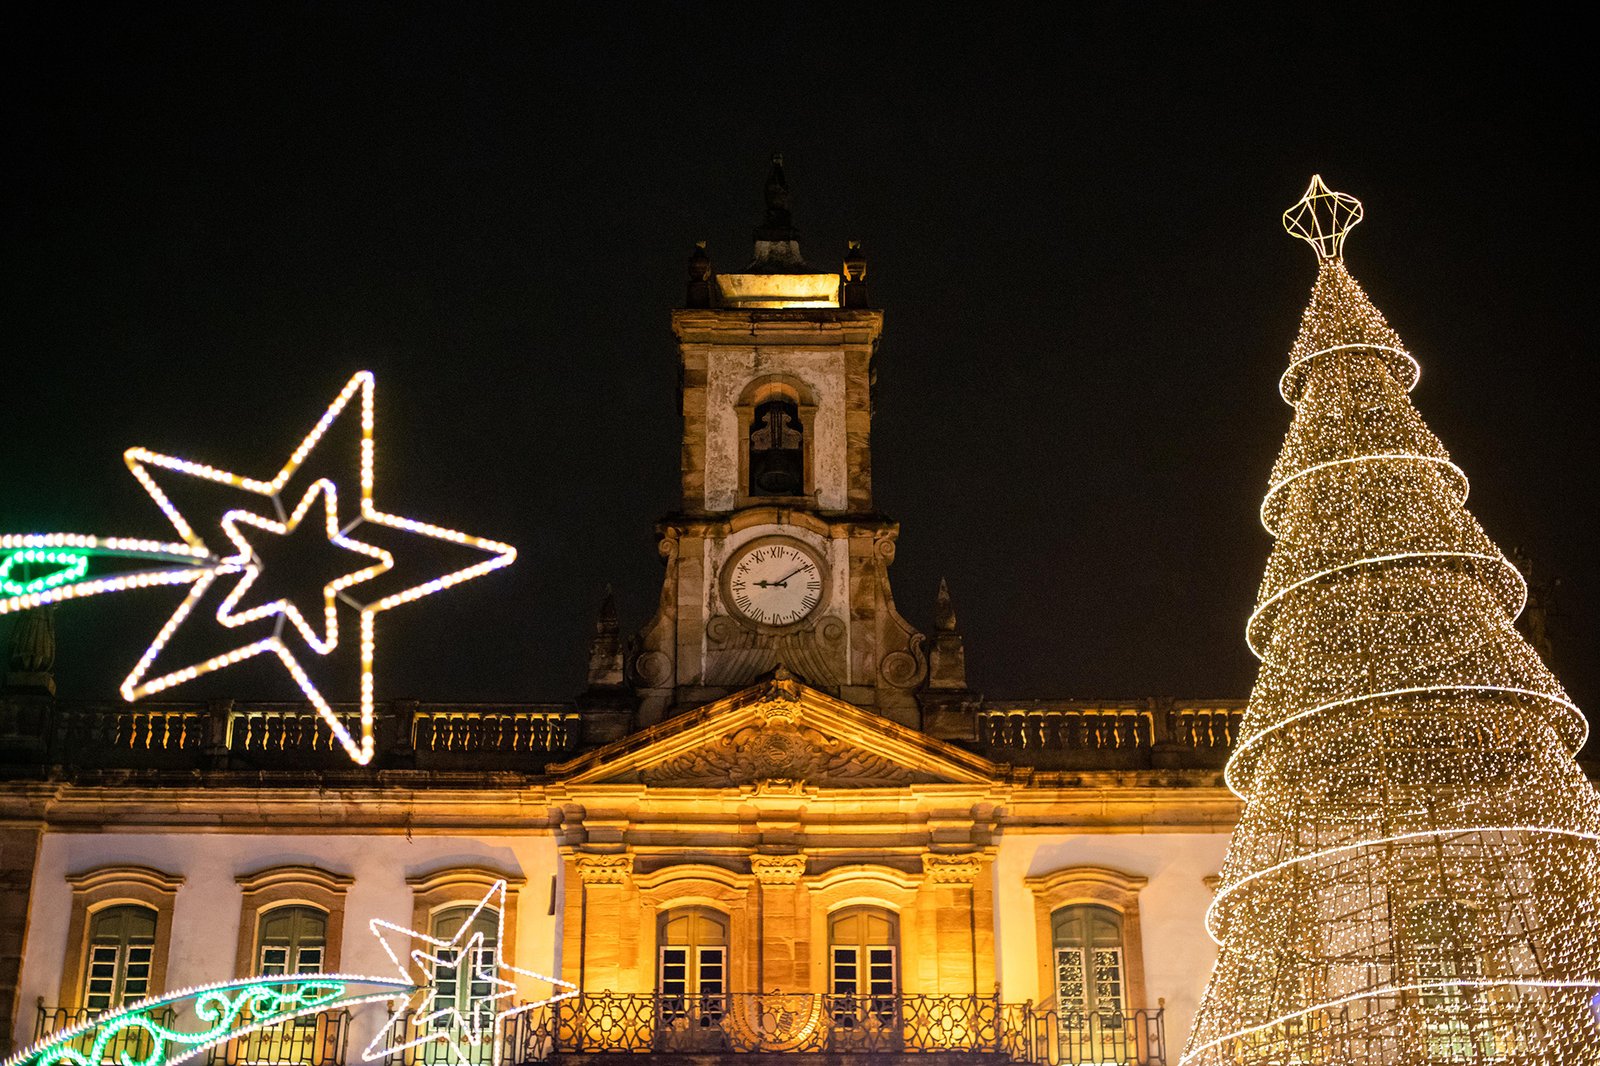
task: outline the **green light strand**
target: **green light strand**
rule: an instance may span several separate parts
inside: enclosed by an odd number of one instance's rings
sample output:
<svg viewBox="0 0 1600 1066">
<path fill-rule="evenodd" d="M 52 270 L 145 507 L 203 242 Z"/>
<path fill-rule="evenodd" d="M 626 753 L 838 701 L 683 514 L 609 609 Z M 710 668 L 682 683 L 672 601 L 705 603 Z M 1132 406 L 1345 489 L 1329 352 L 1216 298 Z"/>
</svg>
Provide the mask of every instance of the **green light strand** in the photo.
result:
<svg viewBox="0 0 1600 1066">
<path fill-rule="evenodd" d="M 0 563 L 0 594 L 11 596 L 33 595 L 83 579 L 87 574 L 90 560 L 88 553 L 64 549 L 25 548 L 12 553 Z M 44 575 L 18 581 L 12 576 L 17 567 L 41 565 L 60 567 Z"/>
</svg>

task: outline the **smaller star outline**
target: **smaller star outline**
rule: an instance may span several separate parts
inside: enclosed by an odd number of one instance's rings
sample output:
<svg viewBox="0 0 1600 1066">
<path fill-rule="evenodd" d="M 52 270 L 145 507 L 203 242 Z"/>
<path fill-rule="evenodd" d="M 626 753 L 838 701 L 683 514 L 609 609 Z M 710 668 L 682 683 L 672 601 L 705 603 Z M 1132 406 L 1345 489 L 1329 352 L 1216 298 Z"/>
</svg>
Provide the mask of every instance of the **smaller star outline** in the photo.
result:
<svg viewBox="0 0 1600 1066">
<path fill-rule="evenodd" d="M 472 1066 L 473 1060 L 461 1043 L 477 1048 L 484 1041 L 482 1005 L 492 1005 L 515 995 L 518 985 L 503 973 L 551 985 L 551 996 L 522 1003 L 510 1003 L 492 1013 L 489 1034 L 498 1057 L 507 1018 L 577 996 L 579 987 L 570 982 L 506 963 L 504 929 L 506 881 L 497 879 L 448 941 L 380 918 L 369 919 L 369 926 L 403 980 L 419 989 L 390 1000 L 390 1016 L 361 1055 L 367 1062 L 432 1041 L 443 1042 L 460 1066 Z M 456 969 L 458 986 L 462 979 L 469 981 L 465 1011 L 456 1003 L 435 1009 L 438 993 L 437 974 L 441 967 Z M 483 966 L 484 931 L 470 931 L 486 907 L 496 914 L 495 959 L 493 966 Z M 471 993 L 474 981 L 488 986 L 490 991 L 482 996 Z M 404 1034 L 408 1017 L 414 1034 L 407 1040 Z M 400 951 L 392 940 L 405 942 Z"/>
<path fill-rule="evenodd" d="M 318 654 L 327 655 L 338 645 L 337 597 L 342 590 L 371 579 L 394 568 L 392 553 L 343 534 L 339 526 L 337 488 L 331 480 L 319 479 L 311 485 L 286 522 L 277 522 L 238 508 L 227 512 L 221 522 L 224 533 L 237 549 L 237 553 L 223 562 L 243 565 L 241 578 L 217 611 L 217 620 L 230 629 L 266 617 L 279 616 L 287 619 Z M 321 636 L 309 625 L 297 607 L 287 599 L 279 599 L 235 614 L 235 609 L 262 573 L 249 542 L 238 529 L 241 523 L 278 535 L 287 535 L 295 531 L 320 494 L 325 499 L 325 531 L 329 542 L 348 550 L 377 560 L 374 564 L 339 577 L 323 586 L 324 628 Z"/>
<path fill-rule="evenodd" d="M 135 446 L 123 455 L 130 470 L 179 533 L 190 552 L 208 562 L 200 576 L 193 578 L 190 590 L 121 685 L 122 696 L 131 702 L 257 655 L 270 654 L 278 658 L 351 758 L 364 766 L 375 754 L 374 732 L 376 616 L 382 612 L 476 578 L 515 562 L 516 549 L 508 544 L 382 511 L 373 502 L 375 463 L 374 374 L 364 371 L 354 374 L 271 481 L 249 478 L 217 468 Z M 216 612 L 217 623 L 229 629 L 276 614 L 288 622 L 318 655 L 329 655 L 339 644 L 335 603 L 342 593 L 393 568 L 392 554 L 350 537 L 346 531 L 363 522 L 475 549 L 488 555 L 480 561 L 359 606 L 359 742 L 329 704 L 278 632 L 188 666 L 149 677 L 161 652 L 219 578 L 236 574 L 244 575 Z M 234 555 L 218 560 L 151 474 L 152 468 L 222 484 L 263 498 L 281 515 L 280 495 L 329 429 L 358 395 L 361 426 L 359 516 L 342 529 L 338 523 L 337 487 L 330 479 L 320 479 L 302 496 L 288 522 L 277 522 L 242 507 L 229 510 L 222 520 L 223 533 L 237 549 Z M 273 532 L 285 532 L 299 523 L 319 492 L 325 495 L 330 540 L 376 560 L 374 564 L 338 578 L 324 588 L 324 634 L 320 639 L 294 605 L 282 600 L 235 613 L 241 599 L 260 574 L 260 567 L 238 527 L 242 524 Z"/>
</svg>

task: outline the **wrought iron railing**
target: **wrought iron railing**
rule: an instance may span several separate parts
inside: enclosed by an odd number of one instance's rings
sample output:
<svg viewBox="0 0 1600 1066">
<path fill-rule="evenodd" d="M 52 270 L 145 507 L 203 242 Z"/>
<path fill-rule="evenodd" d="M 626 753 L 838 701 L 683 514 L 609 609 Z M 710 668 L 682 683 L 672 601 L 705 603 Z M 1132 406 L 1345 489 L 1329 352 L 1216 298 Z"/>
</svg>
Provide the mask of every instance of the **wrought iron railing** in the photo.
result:
<svg viewBox="0 0 1600 1066">
<path fill-rule="evenodd" d="M 153 1038 L 147 1030 L 137 1027 L 129 1027 L 114 1033 L 101 1051 L 100 1062 L 120 1066 L 126 1061 L 135 1063 L 148 1059 L 154 1049 Z M 37 1041 L 90 1021 L 104 1012 L 83 1008 L 52 1007 L 39 1003 L 34 1036 Z M 91 1027 L 67 1045 L 81 1056 L 88 1056 L 99 1034 L 96 1028 Z M 174 1010 L 167 1008 L 152 1014 L 151 1019 L 160 1025 L 171 1027 L 175 1020 Z"/>
<path fill-rule="evenodd" d="M 1164 1066 L 1166 1059 L 1162 1009 L 1061 1016 L 1028 1003 L 1005 1003 L 997 997 L 950 995 L 844 995 L 778 992 L 697 996 L 591 993 L 513 1017 L 498 1054 L 486 1045 L 478 1051 L 483 1066 L 531 1066 L 553 1062 L 565 1054 L 640 1056 L 675 1054 L 736 1055 L 792 1052 L 927 1055 L 956 1053 L 993 1056 L 996 1061 L 1041 1066 Z M 400 1050 L 418 1034 L 397 1026 L 388 1066 L 445 1066 L 447 1051 L 438 1042 Z"/>
<path fill-rule="evenodd" d="M 347 1062 L 346 1053 L 351 1015 L 350 1010 L 336 1010 L 281 1021 L 241 1035 L 208 1051 L 207 1066 L 342 1066 Z"/>
</svg>

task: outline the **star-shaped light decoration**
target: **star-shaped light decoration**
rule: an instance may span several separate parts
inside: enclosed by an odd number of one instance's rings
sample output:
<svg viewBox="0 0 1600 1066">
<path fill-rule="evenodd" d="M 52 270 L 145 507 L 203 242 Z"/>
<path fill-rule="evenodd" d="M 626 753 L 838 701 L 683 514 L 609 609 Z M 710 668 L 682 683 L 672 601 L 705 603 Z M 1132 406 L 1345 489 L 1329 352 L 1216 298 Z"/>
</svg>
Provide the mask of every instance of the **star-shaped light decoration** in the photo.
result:
<svg viewBox="0 0 1600 1066">
<path fill-rule="evenodd" d="M 369 371 L 354 375 L 273 479 L 261 481 L 138 447 L 124 453 L 130 470 L 164 512 L 191 551 L 209 564 L 120 687 L 130 702 L 260 654 L 276 655 L 353 760 L 364 765 L 373 757 L 375 617 L 382 612 L 513 563 L 516 549 L 506 544 L 379 511 L 373 502 L 374 464 L 374 377 Z M 342 647 L 336 609 L 340 599 L 359 609 L 360 740 L 355 739 L 314 684 L 285 638 L 281 624 L 267 637 L 251 641 L 203 661 L 150 676 L 162 652 L 216 580 L 235 574 L 243 575 L 215 613 L 217 623 L 228 629 L 273 616 L 288 622 L 314 654 L 328 657 Z M 286 512 L 280 495 L 357 393 L 360 399 L 361 435 L 358 460 L 360 488 L 358 514 L 341 526 L 336 483 L 322 478 L 307 488 L 285 522 L 239 507 L 226 512 L 220 529 L 236 551 L 218 559 L 160 487 L 151 467 L 222 484 L 261 498 L 262 507 L 281 516 Z M 326 534 L 331 543 L 365 557 L 361 566 L 323 586 L 323 632 L 318 634 L 294 605 L 283 598 L 238 612 L 240 602 L 262 575 L 261 566 L 239 527 L 244 526 L 283 536 L 293 531 L 321 495 L 324 501 Z M 355 600 L 350 591 L 394 567 L 392 553 L 355 539 L 350 533 L 363 521 L 485 552 L 488 559 L 365 603 Z"/>
<path fill-rule="evenodd" d="M 1310 244 L 1322 260 L 1339 259 L 1342 254 L 1342 247 L 1347 234 L 1363 219 L 1363 207 L 1358 198 L 1331 190 L 1318 174 L 1313 176 L 1302 199 L 1283 213 L 1283 225 L 1288 232 Z"/>
<path fill-rule="evenodd" d="M 491 1016 L 489 1037 L 495 1053 L 491 1061 L 498 1062 L 507 1018 L 576 996 L 579 990 L 575 984 L 508 964 L 503 960 L 506 881 L 497 880 L 448 941 L 380 919 L 371 919 L 369 925 L 405 982 L 419 986 L 417 991 L 391 999 L 390 1017 L 361 1054 L 368 1063 L 428 1042 L 441 1042 L 461 1066 L 471 1066 L 475 1061 L 467 1049 L 482 1046 L 484 1015 Z M 521 1003 L 511 1002 L 491 1012 L 487 1008 L 516 994 L 518 985 L 505 974 L 551 985 L 552 995 Z M 465 1009 L 454 999 L 446 1004 L 438 998 L 440 970 L 455 970 L 457 987 L 466 980 Z M 494 961 L 486 962 L 485 933 L 472 928 L 487 907 L 496 917 Z M 480 994 L 475 989 L 480 983 L 488 989 Z"/>
</svg>

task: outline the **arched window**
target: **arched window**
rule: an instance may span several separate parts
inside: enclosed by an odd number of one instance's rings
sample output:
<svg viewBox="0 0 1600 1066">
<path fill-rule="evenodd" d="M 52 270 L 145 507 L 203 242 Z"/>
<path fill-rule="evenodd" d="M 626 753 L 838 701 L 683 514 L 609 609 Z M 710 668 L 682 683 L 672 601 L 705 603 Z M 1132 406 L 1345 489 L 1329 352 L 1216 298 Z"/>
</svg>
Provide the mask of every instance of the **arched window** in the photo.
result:
<svg viewBox="0 0 1600 1066">
<path fill-rule="evenodd" d="M 145 997 L 151 990 L 151 978 L 158 914 L 155 909 L 140 905 L 110 906 L 95 913 L 91 920 L 83 1003 L 88 1010 L 98 1012 L 117 1008 Z"/>
<path fill-rule="evenodd" d="M 1052 937 L 1054 948 L 1058 1011 L 1065 1027 L 1070 1016 L 1096 1016 L 1102 1024 L 1121 1028 L 1128 1007 L 1121 914 L 1109 907 L 1086 904 L 1061 908 L 1052 914 Z"/>
<path fill-rule="evenodd" d="M 323 972 L 327 944 L 328 914 L 319 908 L 306 905 L 289 905 L 270 909 L 260 914 L 257 937 L 257 961 L 259 974 L 268 976 Z"/>
<path fill-rule="evenodd" d="M 829 916 L 829 969 L 830 991 L 834 998 L 833 1013 L 837 1024 L 855 1026 L 875 1018 L 886 1023 L 894 1018 L 898 988 L 898 918 L 892 911 L 876 907 L 858 906 L 845 908 Z"/>
<path fill-rule="evenodd" d="M 1485 942 L 1478 929 L 1480 904 L 1440 898 L 1420 900 L 1401 909 L 1404 919 L 1397 938 L 1419 990 L 1424 1043 L 1431 1060 L 1471 1062 L 1496 1060 L 1495 1019 L 1491 1016 L 1492 1000 L 1478 993 L 1473 985 L 1461 983 L 1484 978 L 1483 960 L 1473 946 Z"/>
<path fill-rule="evenodd" d="M 658 984 L 663 1016 L 669 1019 L 687 1018 L 690 1023 L 708 1027 L 719 1023 L 724 1013 L 727 982 L 728 922 L 723 914 L 706 907 L 680 907 L 663 912 L 659 918 L 658 935 L 659 955 Z"/>
<path fill-rule="evenodd" d="M 795 496 L 805 494 L 804 433 L 798 392 L 790 385 L 773 383 L 766 386 L 757 394 L 750 423 L 748 467 L 750 496 Z"/>
<path fill-rule="evenodd" d="M 492 1026 L 495 1009 L 490 982 L 482 975 L 496 973 L 499 960 L 499 912 L 487 906 L 462 905 L 445 908 L 433 914 L 430 933 L 435 939 L 458 945 L 451 948 L 429 948 L 440 961 L 434 969 L 434 996 L 431 1007 L 434 1028 L 450 1028 L 457 1016 L 486 1031 Z M 477 1019 L 469 1017 L 470 1011 L 476 1009 Z"/>
</svg>

